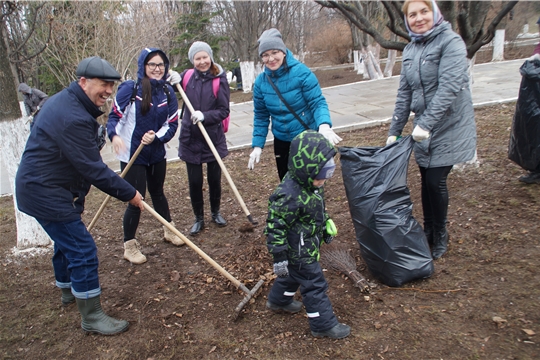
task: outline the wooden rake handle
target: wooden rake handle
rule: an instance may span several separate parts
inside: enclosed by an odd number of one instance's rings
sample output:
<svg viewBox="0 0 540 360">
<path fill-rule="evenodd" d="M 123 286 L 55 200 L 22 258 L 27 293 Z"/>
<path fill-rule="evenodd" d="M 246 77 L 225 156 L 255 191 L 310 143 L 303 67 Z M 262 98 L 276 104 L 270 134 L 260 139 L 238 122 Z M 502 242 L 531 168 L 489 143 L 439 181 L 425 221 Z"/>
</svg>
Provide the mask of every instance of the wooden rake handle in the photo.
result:
<svg viewBox="0 0 540 360">
<path fill-rule="evenodd" d="M 257 224 L 257 221 L 253 220 L 253 219 L 245 204 L 236 187 L 219 154 L 216 149 L 202 123 L 197 121 L 197 124 L 206 141 L 212 152 L 214 156 L 221 168 L 241 207 L 248 219 L 252 224 Z M 191 114 L 195 113 L 195 110 L 192 105 L 180 84 L 176 84 L 176 86 Z"/>
<path fill-rule="evenodd" d="M 175 234 L 181 239 L 192 249 L 200 256 L 217 270 L 237 287 L 244 291 L 244 292 L 249 293 L 249 291 L 243 284 L 211 258 L 192 242 L 160 215 L 151 207 L 147 203 L 143 201 L 142 203 L 145 209 L 149 212 L 165 226 L 171 231 Z"/>
<path fill-rule="evenodd" d="M 131 158 L 129 162 L 121 173 L 119 177 L 124 178 L 127 173 L 134 162 L 135 161 L 142 150 L 145 144 L 141 143 Z M 101 215 L 101 214 L 105 208 L 111 197 L 112 196 L 108 195 L 107 196 L 95 215 L 92 221 L 87 228 L 89 232 L 93 227 Z"/>
</svg>

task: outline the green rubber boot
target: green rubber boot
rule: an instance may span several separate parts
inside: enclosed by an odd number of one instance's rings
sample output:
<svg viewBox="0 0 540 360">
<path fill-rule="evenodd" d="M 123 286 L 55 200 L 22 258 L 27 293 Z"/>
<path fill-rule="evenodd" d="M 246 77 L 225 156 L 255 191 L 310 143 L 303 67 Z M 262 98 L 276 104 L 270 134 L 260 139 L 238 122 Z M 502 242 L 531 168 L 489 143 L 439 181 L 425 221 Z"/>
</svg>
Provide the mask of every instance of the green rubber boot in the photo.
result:
<svg viewBox="0 0 540 360">
<path fill-rule="evenodd" d="M 112 335 L 126 331 L 130 324 L 124 320 L 118 320 L 108 316 L 103 311 L 101 307 L 100 296 L 88 299 L 76 299 L 77 305 L 82 317 L 81 327 L 85 332 L 98 333 L 104 335 Z"/>
<path fill-rule="evenodd" d="M 75 302 L 75 298 L 71 291 L 71 288 L 61 288 L 62 293 L 61 300 L 63 306 L 67 306 Z"/>
</svg>

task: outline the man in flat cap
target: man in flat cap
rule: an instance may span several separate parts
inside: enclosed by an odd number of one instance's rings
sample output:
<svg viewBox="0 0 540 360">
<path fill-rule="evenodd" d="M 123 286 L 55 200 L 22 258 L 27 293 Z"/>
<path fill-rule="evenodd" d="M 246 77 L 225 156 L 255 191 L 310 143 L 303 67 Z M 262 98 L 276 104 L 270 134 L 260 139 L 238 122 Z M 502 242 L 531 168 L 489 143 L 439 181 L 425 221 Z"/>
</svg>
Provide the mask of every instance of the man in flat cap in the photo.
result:
<svg viewBox="0 0 540 360">
<path fill-rule="evenodd" d="M 102 160 L 98 146 L 97 134 L 99 125 L 96 120 L 102 113 L 99 109 L 113 93 L 114 82 L 120 80 L 120 74 L 104 59 L 94 56 L 81 61 L 76 71 L 78 81 L 74 81 L 65 89 L 51 97 L 43 106 L 29 136 L 16 177 L 16 195 L 18 208 L 38 221 L 54 242 L 54 254 L 52 259 L 57 287 L 61 288 L 61 299 L 63 306 L 76 302 L 82 317 L 82 327 L 85 331 L 111 335 L 127 330 L 129 325 L 127 321 L 114 319 L 103 312 L 100 299 L 101 289 L 98 276 L 98 266 L 97 247 L 81 218 L 84 207 L 85 197 L 92 185 L 112 196 L 143 209 L 142 198 L 139 192 L 107 166 Z"/>
</svg>

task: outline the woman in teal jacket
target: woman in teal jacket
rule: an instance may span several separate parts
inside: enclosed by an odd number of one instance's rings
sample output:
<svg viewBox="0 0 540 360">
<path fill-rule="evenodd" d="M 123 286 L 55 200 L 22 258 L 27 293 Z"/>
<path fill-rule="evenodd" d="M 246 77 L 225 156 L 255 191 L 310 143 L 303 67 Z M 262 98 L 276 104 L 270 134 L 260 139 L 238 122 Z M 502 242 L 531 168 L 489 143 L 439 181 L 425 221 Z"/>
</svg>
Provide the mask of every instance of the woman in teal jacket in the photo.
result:
<svg viewBox="0 0 540 360">
<path fill-rule="evenodd" d="M 259 40 L 259 54 L 264 64 L 264 70 L 257 78 L 254 84 L 253 94 L 254 106 L 254 126 L 252 142 L 253 149 L 248 165 L 248 169 L 254 169 L 254 164 L 259 162 L 261 153 L 266 141 L 270 120 L 274 137 L 274 150 L 279 177 L 281 181 L 287 172 L 288 157 L 290 144 L 295 136 L 307 129 L 317 130 L 323 135 L 334 145 L 342 140 L 331 128 L 332 124 L 327 104 L 316 77 L 309 68 L 294 58 L 292 52 L 287 49 L 278 30 L 274 28 L 264 31 Z M 286 104 L 282 100 L 272 85 L 273 84 L 279 91 Z M 302 122 L 287 108 L 291 107 Z"/>
</svg>

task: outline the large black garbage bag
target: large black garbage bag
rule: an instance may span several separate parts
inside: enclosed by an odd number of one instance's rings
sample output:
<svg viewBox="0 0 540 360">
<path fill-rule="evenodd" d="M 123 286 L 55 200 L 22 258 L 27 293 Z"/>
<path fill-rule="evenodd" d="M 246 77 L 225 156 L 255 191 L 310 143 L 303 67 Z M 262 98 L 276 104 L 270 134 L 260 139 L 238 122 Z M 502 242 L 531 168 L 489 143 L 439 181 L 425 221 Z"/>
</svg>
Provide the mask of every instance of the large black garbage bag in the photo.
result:
<svg viewBox="0 0 540 360">
<path fill-rule="evenodd" d="M 540 172 L 540 56 L 535 59 L 525 61 L 520 70 L 522 77 L 518 98 L 512 124 L 512 129 L 509 142 L 508 153 L 509 159 L 513 161 L 526 170 L 536 172 Z"/>
<path fill-rule="evenodd" d="M 409 160 L 414 142 L 410 135 L 386 147 L 366 147 L 360 148 L 340 147 L 342 173 L 350 210 L 362 256 L 373 276 L 389 286 L 398 286 L 415 279 L 426 278 L 432 275 L 434 268 L 429 246 L 422 228 L 412 215 L 412 204 L 407 186 L 407 172 Z"/>
</svg>

